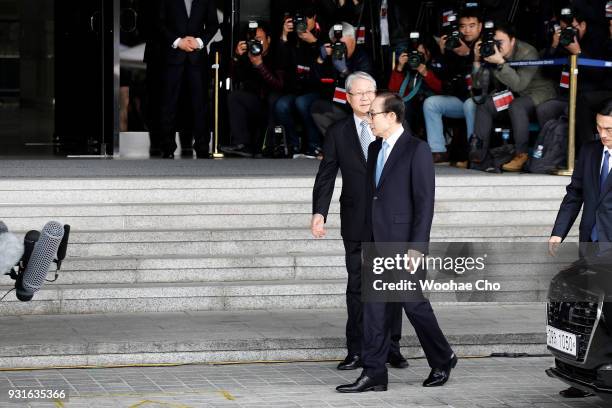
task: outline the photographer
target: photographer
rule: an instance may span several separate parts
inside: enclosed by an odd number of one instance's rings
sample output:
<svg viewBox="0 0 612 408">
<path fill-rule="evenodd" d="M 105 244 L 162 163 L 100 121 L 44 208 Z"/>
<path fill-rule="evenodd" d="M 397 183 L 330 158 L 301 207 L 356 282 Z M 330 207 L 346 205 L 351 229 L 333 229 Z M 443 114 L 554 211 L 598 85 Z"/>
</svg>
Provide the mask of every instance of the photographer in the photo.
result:
<svg viewBox="0 0 612 408">
<path fill-rule="evenodd" d="M 411 49 L 400 49 L 399 56 L 388 85 L 389 90 L 397 93 L 403 98 L 406 109 L 406 117 L 415 135 L 423 125 L 422 105 L 425 98 L 442 92 L 442 82 L 439 78 L 441 66 L 438 61 L 439 57 L 438 46 L 430 35 L 422 38 L 420 33 L 414 31 L 411 35 Z"/>
<path fill-rule="evenodd" d="M 499 117 L 507 110 L 512 124 L 516 153 L 512 160 L 501 167 L 506 171 L 520 171 L 528 158 L 529 119 L 535 112 L 536 106 L 556 96 L 556 91 L 553 83 L 544 78 L 539 67 L 531 66 L 511 67 L 508 62 L 538 59 L 538 52 L 534 47 L 517 39 L 513 28 L 506 24 L 498 24 L 495 28 L 493 54 L 482 59 L 484 63 L 481 63 L 480 50 L 480 41 L 477 45 L 474 60 L 474 88 L 486 85 L 488 81 L 483 77 L 490 76 L 490 87 L 496 92 L 486 96 L 488 89 L 482 89 L 484 96 L 476 111 L 475 137 L 483 142 L 484 151 L 488 149 L 491 132 L 493 128 L 493 120 Z"/>
<path fill-rule="evenodd" d="M 232 62 L 232 78 L 237 88 L 228 95 L 228 106 L 230 114 L 230 129 L 232 145 L 228 146 L 222 146 L 218 149 L 227 154 L 245 157 L 251 157 L 255 154 L 260 153 L 262 142 L 261 127 L 266 128 L 273 124 L 273 107 L 280 94 L 284 90 L 286 79 L 286 70 L 284 66 L 286 60 L 281 47 L 273 48 L 268 28 L 253 22 L 249 24 L 248 41 L 240 41 L 235 48 L 235 56 Z"/>
<path fill-rule="evenodd" d="M 472 71 L 472 64 L 474 57 L 474 46 L 481 34 L 482 28 L 480 13 L 477 8 L 470 7 L 463 10 L 458 19 L 458 25 L 453 28 L 450 33 L 441 37 L 438 44 L 442 55 L 441 59 L 442 67 L 440 78 L 442 82 L 442 95 L 432 96 L 426 99 L 423 106 L 428 142 L 432 151 L 434 162 L 439 163 L 448 162 L 448 155 L 445 142 L 443 122 L 443 117 L 458 118 L 465 118 L 467 127 L 467 136 L 473 134 L 474 124 L 475 106 L 470 97 L 467 79 Z"/>
<path fill-rule="evenodd" d="M 321 144 L 319 132 L 310 112 L 312 105 L 319 97 L 313 77 L 312 72 L 323 43 L 320 39 L 321 34 L 314 8 L 308 7 L 295 14 L 284 18 L 281 39 L 291 59 L 290 68 L 287 73 L 287 84 L 286 88 L 289 93 L 279 98 L 275 106 L 275 115 L 278 123 L 284 126 L 290 154 L 300 154 L 300 140 L 297 133 L 294 115 L 295 110 L 299 113 L 307 138 L 307 150 L 306 155 L 314 157 Z"/>
<path fill-rule="evenodd" d="M 344 22 L 331 28 L 329 33 L 329 37 L 336 40 L 331 44 L 327 43 L 321 46 L 313 72 L 313 78 L 317 84 L 320 99 L 314 102 L 311 111 L 315 123 L 321 134 L 325 134 L 328 128 L 334 123 L 350 115 L 350 108 L 346 103 L 345 80 L 352 72 L 362 71 L 372 74 L 372 64 L 367 52 L 356 43 L 356 37 L 355 28 L 348 23 Z"/>
<path fill-rule="evenodd" d="M 587 22 L 583 14 L 565 7 L 561 13 L 561 19 L 552 36 L 551 46 L 543 51 L 543 58 L 566 58 L 573 54 L 583 58 L 605 60 L 609 58 L 606 48 L 606 41 L 600 35 L 598 30 L 592 30 L 591 23 Z M 584 143 L 594 140 L 596 132 L 593 126 L 596 112 L 601 103 L 612 96 L 612 92 L 606 84 L 606 69 L 581 66 L 579 70 L 578 83 L 578 93 L 576 103 L 576 138 L 577 150 Z M 552 80 L 559 81 L 561 94 L 558 98 L 545 102 L 537 108 L 538 121 L 542 127 L 549 120 L 559 118 L 568 108 L 569 95 L 566 89 L 569 87 L 569 70 L 566 66 L 563 70 L 559 69 L 549 68 L 545 71 Z"/>
</svg>

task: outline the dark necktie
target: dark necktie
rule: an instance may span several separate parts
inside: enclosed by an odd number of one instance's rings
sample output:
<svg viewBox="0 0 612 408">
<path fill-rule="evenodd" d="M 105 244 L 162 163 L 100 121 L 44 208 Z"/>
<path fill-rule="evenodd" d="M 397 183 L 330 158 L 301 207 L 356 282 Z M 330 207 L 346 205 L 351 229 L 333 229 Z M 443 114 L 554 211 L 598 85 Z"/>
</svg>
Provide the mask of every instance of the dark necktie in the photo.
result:
<svg viewBox="0 0 612 408">
<path fill-rule="evenodd" d="M 610 153 L 606 150 L 604 154 L 604 158 L 600 174 L 600 194 L 603 193 L 604 186 L 610 171 L 609 166 Z M 597 226 L 597 221 L 592 230 L 591 237 L 592 242 L 598 242 L 599 240 Z"/>
</svg>

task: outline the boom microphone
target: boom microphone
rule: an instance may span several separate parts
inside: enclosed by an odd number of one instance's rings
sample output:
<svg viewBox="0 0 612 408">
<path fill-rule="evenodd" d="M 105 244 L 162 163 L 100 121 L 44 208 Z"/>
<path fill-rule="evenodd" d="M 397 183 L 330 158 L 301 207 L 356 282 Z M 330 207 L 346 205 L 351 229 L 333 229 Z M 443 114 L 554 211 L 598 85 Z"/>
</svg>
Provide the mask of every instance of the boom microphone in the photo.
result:
<svg viewBox="0 0 612 408">
<path fill-rule="evenodd" d="M 15 285 L 17 297 L 20 301 L 27 301 L 31 300 L 35 292 L 39 290 L 43 285 L 52 262 L 57 254 L 59 247 L 64 236 L 64 228 L 62 224 L 54 221 L 50 221 L 44 226 L 39 238 L 35 243 L 34 247 L 24 272 L 18 278 Z"/>
<path fill-rule="evenodd" d="M 8 231 L 7 226 L 0 220 L 0 275 L 10 271 L 18 263 L 24 252 L 24 246 L 16 236 Z"/>
</svg>

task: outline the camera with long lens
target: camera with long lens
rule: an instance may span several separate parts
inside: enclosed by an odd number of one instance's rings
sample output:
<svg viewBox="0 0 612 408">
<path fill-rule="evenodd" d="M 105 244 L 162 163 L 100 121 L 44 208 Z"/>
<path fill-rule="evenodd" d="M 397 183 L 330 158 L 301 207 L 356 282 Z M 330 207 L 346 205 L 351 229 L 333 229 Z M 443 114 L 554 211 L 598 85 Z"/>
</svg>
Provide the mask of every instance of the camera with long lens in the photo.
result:
<svg viewBox="0 0 612 408">
<path fill-rule="evenodd" d="M 263 52 L 263 43 L 256 38 L 257 30 L 259 27 L 258 23 L 254 21 L 249 22 L 247 38 L 247 47 L 248 53 L 254 56 L 260 56 Z"/>
<path fill-rule="evenodd" d="M 482 59 L 490 57 L 496 53 L 496 46 L 499 50 L 500 45 L 499 41 L 495 40 L 495 26 L 493 21 L 486 21 L 484 26 L 483 39 L 480 45 L 480 55 Z"/>
<path fill-rule="evenodd" d="M 418 51 L 418 47 L 421 43 L 420 38 L 420 32 L 411 32 L 410 37 L 412 48 L 409 53 L 408 58 L 408 63 L 411 69 L 417 69 L 420 65 L 425 63 L 425 58 L 424 54 Z"/>
<path fill-rule="evenodd" d="M 302 34 L 308 31 L 308 25 L 306 17 L 299 13 L 296 13 L 294 17 L 292 19 L 294 24 L 294 28 L 295 30 L 298 34 Z"/>
<path fill-rule="evenodd" d="M 574 18 L 573 11 L 569 8 L 565 8 L 561 10 L 561 21 L 565 22 L 567 26 L 566 28 L 562 29 L 560 34 L 559 43 L 561 46 L 566 47 L 574 42 L 577 34 L 576 30 L 572 26 Z"/>
<path fill-rule="evenodd" d="M 449 24 L 447 30 L 447 40 L 445 44 L 445 50 L 452 51 L 461 46 L 461 39 L 462 37 L 459 29 L 456 15 L 449 15 L 448 20 Z"/>
<path fill-rule="evenodd" d="M 332 45 L 332 58 L 335 60 L 341 60 L 345 58 L 347 53 L 347 49 L 345 44 L 340 40 L 343 36 L 343 28 L 342 24 L 338 24 L 333 26 L 334 37 L 334 41 Z"/>
</svg>

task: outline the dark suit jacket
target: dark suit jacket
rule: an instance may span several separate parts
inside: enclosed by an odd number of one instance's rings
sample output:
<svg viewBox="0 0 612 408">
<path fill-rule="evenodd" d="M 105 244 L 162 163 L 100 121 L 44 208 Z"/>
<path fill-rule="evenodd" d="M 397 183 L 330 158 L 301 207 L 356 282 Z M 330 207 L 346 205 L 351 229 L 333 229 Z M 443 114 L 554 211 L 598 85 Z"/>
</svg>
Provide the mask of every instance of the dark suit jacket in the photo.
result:
<svg viewBox="0 0 612 408">
<path fill-rule="evenodd" d="M 339 168 L 342 174 L 342 191 L 340 199 L 341 233 L 344 239 L 355 241 L 362 241 L 364 235 L 366 200 L 366 162 L 361 147 L 353 115 L 352 113 L 348 118 L 341 120 L 329 128 L 325 137 L 324 149 L 324 158 L 320 165 L 313 190 L 313 214 L 320 213 L 326 218 L 332 197 L 336 178 Z"/>
<path fill-rule="evenodd" d="M 206 46 L 215 34 L 219 25 L 214 0 L 193 0 L 190 14 L 188 17 L 184 0 L 157 0 L 157 30 L 160 37 L 160 43 L 165 52 L 166 62 L 169 64 L 183 64 L 188 57 L 190 63 L 196 65 L 202 63 L 206 52 Z M 204 48 L 191 53 L 187 53 L 179 49 L 172 48 L 172 45 L 177 38 L 182 38 L 188 36 L 192 36 L 196 38 L 200 38 L 204 44 Z"/>
<path fill-rule="evenodd" d="M 597 141 L 583 145 L 570 183 L 567 187 L 567 193 L 561 204 L 552 234 L 554 236 L 566 237 L 583 206 L 583 212 L 579 230 L 579 242 L 589 242 L 593 226 L 597 220 L 599 242 L 612 242 L 612 177 L 608 177 L 602 191 L 600 191 L 600 171 L 602 163 L 603 147 L 601 141 Z"/>
<path fill-rule="evenodd" d="M 409 130 L 405 130 L 397 141 L 390 154 L 384 167 L 378 188 L 375 184 L 376 165 L 379 152 L 382 146 L 382 139 L 378 139 L 370 145 L 368 155 L 368 194 L 367 225 L 375 242 L 397 242 L 428 243 L 430 239 L 430 233 L 434 212 L 435 190 L 435 171 L 431 152 L 427 143 L 412 136 Z"/>
</svg>

